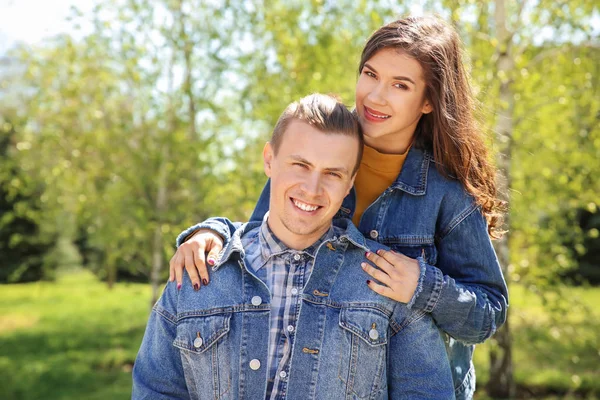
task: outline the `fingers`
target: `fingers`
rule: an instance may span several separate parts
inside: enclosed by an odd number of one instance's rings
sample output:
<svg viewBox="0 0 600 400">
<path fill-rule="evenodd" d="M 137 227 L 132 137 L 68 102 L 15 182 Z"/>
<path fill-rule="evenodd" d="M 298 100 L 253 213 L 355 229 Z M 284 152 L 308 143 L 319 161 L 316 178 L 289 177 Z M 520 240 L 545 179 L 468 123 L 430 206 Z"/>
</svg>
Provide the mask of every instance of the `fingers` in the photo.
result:
<svg viewBox="0 0 600 400">
<path fill-rule="evenodd" d="M 373 263 L 379 268 L 389 275 L 393 274 L 395 271 L 394 265 L 392 264 L 379 254 L 380 250 L 376 253 L 370 252 L 365 253 L 366 258 Z"/>
<path fill-rule="evenodd" d="M 182 260 L 181 254 L 178 250 L 175 256 L 176 257 L 174 265 L 175 277 L 175 279 L 177 283 L 177 289 L 180 289 L 182 284 L 183 269 L 184 263 L 183 258 Z"/>
<path fill-rule="evenodd" d="M 206 259 L 206 263 L 202 259 L 200 264 L 197 264 L 198 270 L 200 274 L 203 284 L 206 285 L 209 283 L 209 279 L 208 268 L 206 264 L 213 266 L 217 263 L 218 255 L 221 251 L 223 246 L 223 242 L 221 238 L 215 235 L 215 238 L 211 241 L 209 249 L 207 247 L 208 253 Z"/>
<path fill-rule="evenodd" d="M 381 270 L 373 267 L 367 263 L 365 262 L 364 262 L 360 264 L 364 271 L 376 280 L 388 286 L 391 284 L 389 275 Z"/>
<path fill-rule="evenodd" d="M 169 262 L 169 282 L 173 282 L 175 278 L 175 261 L 177 257 L 177 253 L 175 253 L 171 258 Z"/>
<path fill-rule="evenodd" d="M 382 249 L 381 249 L 377 251 L 378 255 L 383 258 L 391 264 L 396 265 L 402 262 L 411 259 L 405 255 L 404 254 L 393 251 L 394 250 L 386 251 Z"/>
<path fill-rule="evenodd" d="M 197 256 L 198 252 L 188 252 L 185 256 L 185 268 L 189 276 L 195 291 L 200 289 L 200 279 L 199 275 L 197 271 L 197 267 L 201 261 L 203 265 L 203 260 Z"/>
<path fill-rule="evenodd" d="M 388 287 L 383 285 L 377 284 L 376 282 L 369 280 L 366 281 L 368 287 L 375 292 L 379 294 L 389 298 L 397 301 L 394 291 Z"/>
</svg>

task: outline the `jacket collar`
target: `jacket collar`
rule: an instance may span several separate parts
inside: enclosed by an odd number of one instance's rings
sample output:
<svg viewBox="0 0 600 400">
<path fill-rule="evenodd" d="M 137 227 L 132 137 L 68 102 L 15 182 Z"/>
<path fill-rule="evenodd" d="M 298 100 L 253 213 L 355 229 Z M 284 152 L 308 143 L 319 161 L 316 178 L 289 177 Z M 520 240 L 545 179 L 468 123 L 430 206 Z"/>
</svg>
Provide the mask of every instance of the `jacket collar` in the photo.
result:
<svg viewBox="0 0 600 400">
<path fill-rule="evenodd" d="M 420 149 L 413 146 L 409 151 L 400 174 L 398 176 L 390 188 L 401 190 L 413 195 L 425 195 L 427 184 L 427 176 L 430 162 L 433 162 L 432 155 L 426 150 Z"/>
<path fill-rule="evenodd" d="M 261 225 L 260 221 L 245 223 L 237 229 L 232 236 L 230 241 L 226 245 L 221 252 L 219 256 L 219 260 L 216 265 L 212 268 L 214 272 L 218 269 L 230 259 L 236 256 L 242 259 L 246 256 L 242 244 L 241 237 L 247 232 Z M 368 252 L 368 248 L 366 245 L 365 238 L 355 226 L 350 219 L 344 218 L 337 218 L 333 220 L 333 225 L 335 236 L 329 235 L 329 238 L 324 241 L 348 241 L 356 246 L 364 249 Z"/>
</svg>

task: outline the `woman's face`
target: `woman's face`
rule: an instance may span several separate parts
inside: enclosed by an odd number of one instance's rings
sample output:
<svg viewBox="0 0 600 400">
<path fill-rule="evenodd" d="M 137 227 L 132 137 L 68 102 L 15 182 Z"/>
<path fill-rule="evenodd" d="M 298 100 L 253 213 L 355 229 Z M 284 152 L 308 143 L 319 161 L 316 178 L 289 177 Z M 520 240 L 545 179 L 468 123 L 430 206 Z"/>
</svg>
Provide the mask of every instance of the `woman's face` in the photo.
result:
<svg viewBox="0 0 600 400">
<path fill-rule="evenodd" d="M 423 76 L 423 69 L 417 60 L 396 49 L 386 48 L 377 52 L 365 63 L 358 80 L 356 90 L 356 109 L 364 134 L 365 144 L 383 153 L 400 154 L 405 153 L 412 141 L 417 124 L 422 115 L 433 111 L 430 103 L 425 97 L 426 86 Z"/>
</svg>

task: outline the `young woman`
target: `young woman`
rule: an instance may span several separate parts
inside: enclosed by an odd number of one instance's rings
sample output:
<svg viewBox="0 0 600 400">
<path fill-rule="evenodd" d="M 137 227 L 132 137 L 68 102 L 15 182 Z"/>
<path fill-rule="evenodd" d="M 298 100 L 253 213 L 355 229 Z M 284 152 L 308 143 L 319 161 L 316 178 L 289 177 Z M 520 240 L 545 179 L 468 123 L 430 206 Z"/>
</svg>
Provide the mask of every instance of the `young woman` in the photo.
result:
<svg viewBox="0 0 600 400">
<path fill-rule="evenodd" d="M 441 20 L 431 17 L 408 17 L 381 27 L 369 39 L 362 53 L 356 90 L 356 113 L 364 132 L 364 154 L 352 193 L 346 198 L 337 216 L 351 218 L 364 235 L 391 248 L 390 252 L 367 253 L 362 267 L 374 278 L 365 283 L 377 293 L 430 313 L 439 328 L 446 333 L 446 342 L 458 399 L 471 399 L 476 385 L 472 361 L 473 345 L 488 339 L 505 320 L 508 294 L 498 261 L 490 240 L 501 235 L 501 202 L 496 198 L 495 169 L 489 162 L 484 139 L 473 116 L 474 100 L 463 63 L 459 36 L 453 29 Z M 185 230 L 178 239 L 179 248 L 171 261 L 171 279 L 180 282 L 184 265 L 196 289 L 209 283 L 205 261 L 213 265 L 224 241 L 228 240 L 235 226 L 226 219 L 214 218 Z M 268 209 L 268 183 L 251 218 L 260 220 Z"/>
</svg>

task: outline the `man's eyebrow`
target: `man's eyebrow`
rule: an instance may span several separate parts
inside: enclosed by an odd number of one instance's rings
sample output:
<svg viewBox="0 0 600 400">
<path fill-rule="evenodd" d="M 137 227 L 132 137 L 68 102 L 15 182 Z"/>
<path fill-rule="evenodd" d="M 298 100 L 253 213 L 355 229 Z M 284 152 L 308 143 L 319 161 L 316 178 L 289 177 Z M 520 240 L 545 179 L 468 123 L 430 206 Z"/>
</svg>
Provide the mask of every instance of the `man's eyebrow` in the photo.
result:
<svg viewBox="0 0 600 400">
<path fill-rule="evenodd" d="M 411 83 L 416 86 L 416 84 L 414 80 L 409 77 L 405 76 L 395 76 L 391 77 L 395 80 L 398 80 L 407 81 Z M 374 72 L 377 73 L 377 70 L 367 63 L 366 62 L 363 66 L 368 68 Z"/>
<path fill-rule="evenodd" d="M 345 174 L 349 174 L 349 170 L 347 168 L 343 167 L 328 167 L 330 168 L 325 168 L 326 171 L 331 172 L 337 172 Z M 310 166 L 314 166 L 311 162 L 302 157 L 298 155 L 290 155 L 290 158 L 296 161 Z"/>
</svg>

